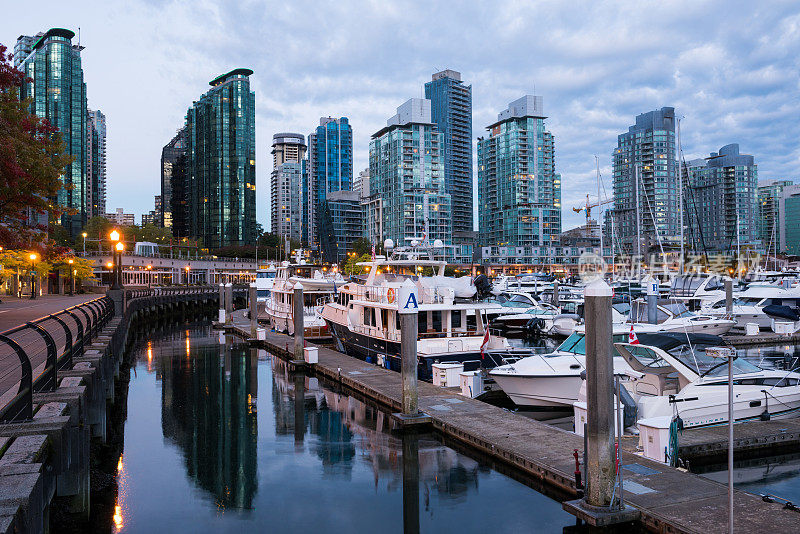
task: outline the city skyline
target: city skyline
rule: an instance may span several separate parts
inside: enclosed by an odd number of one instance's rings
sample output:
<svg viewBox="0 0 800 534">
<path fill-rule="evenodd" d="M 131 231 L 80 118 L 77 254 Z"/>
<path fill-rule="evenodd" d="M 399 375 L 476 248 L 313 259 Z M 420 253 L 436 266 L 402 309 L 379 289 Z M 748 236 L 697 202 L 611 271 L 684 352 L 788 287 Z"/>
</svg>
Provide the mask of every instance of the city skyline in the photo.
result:
<svg viewBox="0 0 800 534">
<path fill-rule="evenodd" d="M 348 116 L 354 130 L 354 172 L 367 167 L 369 139 L 401 101 L 423 95 L 422 86 L 435 71 L 456 69 L 473 88 L 473 140 L 505 105 L 521 94 L 543 95 L 548 103 L 548 128 L 558 140 L 556 156 L 562 180 L 563 229 L 580 225 L 584 218 L 568 209 L 582 203 L 586 191 L 595 191 L 594 155 L 598 154 L 607 191 L 610 187 L 611 159 L 617 137 L 638 114 L 670 105 L 682 117 L 682 142 L 687 161 L 734 142 L 759 160 L 759 179 L 795 179 L 800 153 L 796 143 L 800 128 L 792 118 L 800 113 L 796 97 L 799 10 L 790 3 L 776 2 L 767 13 L 743 3 L 739 11 L 749 23 L 735 32 L 706 22 L 722 5 L 684 3 L 645 9 L 633 5 L 587 6 L 579 16 L 568 17 L 561 6 L 466 6 L 462 13 L 451 13 L 444 4 L 425 5 L 432 19 L 450 15 L 454 32 L 469 29 L 470 38 L 448 41 L 432 27 L 404 27 L 404 10 L 399 5 L 362 8 L 360 18 L 352 17 L 353 9 L 329 7 L 252 7 L 245 13 L 235 4 L 134 3 L 105 5 L 79 15 L 67 6 L 45 2 L 36 12 L 14 8 L 0 23 L 0 42 L 12 47 L 17 37 L 61 26 L 80 33 L 89 108 L 102 109 L 108 118 L 107 210 L 121 206 L 140 215 L 152 209 L 152 197 L 159 192 L 161 148 L 173 137 L 188 103 L 197 98 L 197 89 L 213 76 L 242 64 L 253 68 L 253 90 L 263 96 L 257 103 L 257 219 L 267 229 L 271 136 L 278 131 L 309 131 L 321 116 Z M 318 54 L 303 54 L 304 47 L 318 49 L 301 29 L 319 23 L 351 37 L 347 39 L 332 38 Z M 526 37 L 533 20 L 552 20 L 535 41 Z M 283 44 L 281 56 L 264 53 Z M 634 31 L 647 24 L 648 33 Z M 395 27 L 407 29 L 395 35 Z M 492 38 L 494 47 L 483 45 Z"/>
</svg>

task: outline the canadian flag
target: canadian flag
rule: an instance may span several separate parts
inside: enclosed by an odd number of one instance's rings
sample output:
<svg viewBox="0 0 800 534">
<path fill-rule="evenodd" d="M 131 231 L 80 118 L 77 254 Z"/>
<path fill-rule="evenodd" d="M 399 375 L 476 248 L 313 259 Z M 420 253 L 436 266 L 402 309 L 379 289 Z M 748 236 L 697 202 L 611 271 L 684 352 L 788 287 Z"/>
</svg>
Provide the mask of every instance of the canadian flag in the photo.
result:
<svg viewBox="0 0 800 534">
<path fill-rule="evenodd" d="M 639 344 L 639 340 L 634 331 L 633 325 L 631 325 L 631 328 L 629 334 L 629 344 Z"/>
<path fill-rule="evenodd" d="M 485 334 L 483 340 L 483 342 L 480 348 L 481 357 L 483 360 L 485 348 L 488 344 L 490 336 L 490 332 L 488 326 L 485 330 Z"/>
</svg>

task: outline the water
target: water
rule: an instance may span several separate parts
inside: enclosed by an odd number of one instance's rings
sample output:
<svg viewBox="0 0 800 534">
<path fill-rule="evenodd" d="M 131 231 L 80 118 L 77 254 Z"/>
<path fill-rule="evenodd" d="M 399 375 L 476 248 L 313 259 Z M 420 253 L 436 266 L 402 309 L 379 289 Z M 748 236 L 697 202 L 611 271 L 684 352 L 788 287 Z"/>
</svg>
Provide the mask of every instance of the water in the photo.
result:
<svg viewBox="0 0 800 534">
<path fill-rule="evenodd" d="M 113 520 L 115 532 L 341 532 L 433 532 L 516 531 L 559 532 L 576 522 L 556 501 L 474 459 L 443 445 L 435 436 L 402 437 L 388 431 L 390 420 L 387 414 L 348 395 L 336 392 L 314 378 L 291 376 L 281 361 L 241 344 L 221 345 L 217 334 L 201 329 L 180 331 L 148 340 L 135 352 L 128 399 L 124 451 L 118 466 L 118 500 Z"/>
<path fill-rule="evenodd" d="M 780 497 L 795 503 L 800 503 L 800 453 L 734 462 L 734 485 L 738 489 L 758 495 L 769 494 Z M 706 477 L 724 484 L 728 483 L 728 476 L 727 465 L 711 465 L 696 471 Z"/>
</svg>

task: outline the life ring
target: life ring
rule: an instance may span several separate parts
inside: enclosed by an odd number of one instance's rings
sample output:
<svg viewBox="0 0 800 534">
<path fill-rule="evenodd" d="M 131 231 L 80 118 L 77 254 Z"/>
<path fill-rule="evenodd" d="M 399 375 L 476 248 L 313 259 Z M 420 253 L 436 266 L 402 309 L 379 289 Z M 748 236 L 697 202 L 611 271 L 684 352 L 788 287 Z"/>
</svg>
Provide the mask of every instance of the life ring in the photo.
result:
<svg viewBox="0 0 800 534">
<path fill-rule="evenodd" d="M 387 299 L 389 303 L 394 303 L 396 298 L 394 288 L 389 288 L 387 294 Z"/>
</svg>

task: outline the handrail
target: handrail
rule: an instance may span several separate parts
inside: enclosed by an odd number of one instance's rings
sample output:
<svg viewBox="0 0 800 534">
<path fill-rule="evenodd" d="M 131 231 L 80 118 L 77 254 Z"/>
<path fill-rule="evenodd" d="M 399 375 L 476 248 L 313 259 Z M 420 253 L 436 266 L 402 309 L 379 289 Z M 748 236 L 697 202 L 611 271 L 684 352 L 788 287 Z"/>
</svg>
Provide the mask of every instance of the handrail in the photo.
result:
<svg viewBox="0 0 800 534">
<path fill-rule="evenodd" d="M 0 408 L 0 423 L 26 420 L 32 418 L 33 408 L 32 403 L 33 393 L 56 390 L 58 383 L 58 372 L 72 366 L 73 358 L 84 350 L 88 341 L 92 339 L 108 321 L 113 314 L 113 307 L 106 296 L 72 306 L 57 313 L 44 316 L 0 333 L 0 346 L 7 345 L 15 352 L 20 361 L 21 375 L 16 395 L 4 406 Z M 32 330 L 40 336 L 45 345 L 45 365 L 41 374 L 34 379 L 32 371 L 35 366 L 31 361 L 31 357 L 39 352 L 29 353 L 11 336 Z M 51 331 L 42 323 L 53 321 L 60 325 L 65 335 L 64 352 L 59 356 L 58 347 Z M 61 316 L 70 316 L 75 323 L 77 331 L 74 337 L 71 328 Z"/>
</svg>

